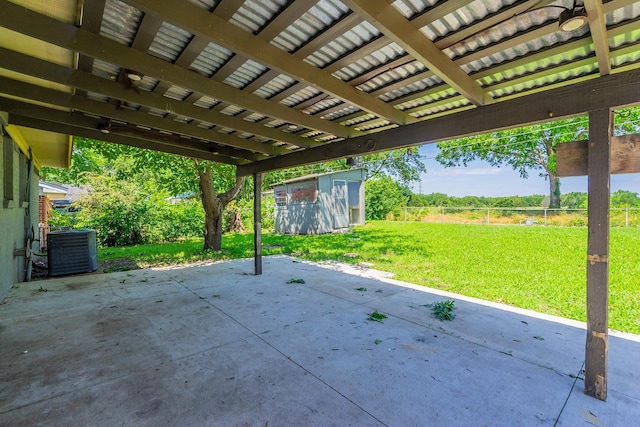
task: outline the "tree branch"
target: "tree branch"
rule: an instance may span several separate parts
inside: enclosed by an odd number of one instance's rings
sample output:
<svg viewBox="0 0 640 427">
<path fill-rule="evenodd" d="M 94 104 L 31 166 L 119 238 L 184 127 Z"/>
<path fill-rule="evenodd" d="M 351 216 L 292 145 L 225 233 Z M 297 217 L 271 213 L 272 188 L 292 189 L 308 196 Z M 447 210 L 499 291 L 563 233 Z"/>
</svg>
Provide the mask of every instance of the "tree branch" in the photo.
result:
<svg viewBox="0 0 640 427">
<path fill-rule="evenodd" d="M 225 206 L 230 202 L 236 198 L 240 192 L 243 186 L 245 179 L 244 175 L 241 177 L 236 175 L 236 179 L 233 187 L 229 190 L 223 193 L 218 196 L 221 203 Z"/>
</svg>

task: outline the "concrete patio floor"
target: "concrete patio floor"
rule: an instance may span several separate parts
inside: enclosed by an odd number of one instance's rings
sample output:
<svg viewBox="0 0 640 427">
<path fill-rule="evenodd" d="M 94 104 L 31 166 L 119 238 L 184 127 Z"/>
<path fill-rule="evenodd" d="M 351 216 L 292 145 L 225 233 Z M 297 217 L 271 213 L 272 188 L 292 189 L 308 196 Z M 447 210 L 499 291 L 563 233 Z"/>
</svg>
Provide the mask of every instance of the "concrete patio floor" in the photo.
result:
<svg viewBox="0 0 640 427">
<path fill-rule="evenodd" d="M 582 374 L 585 334 L 583 324 L 385 279 L 376 271 L 336 265 L 322 265 L 280 256 L 264 258 L 264 275 L 252 276 L 253 260 L 80 276 L 19 284 L 0 307 L 0 425 L 27 425 L 270 426 L 439 426 L 578 426 L 583 425 L 628 426 L 640 423 L 640 336 L 615 333 L 610 337 L 608 402 L 602 402 L 584 395 Z M 449 322 L 438 321 L 424 305 L 449 298 L 456 300 L 456 320 Z M 389 316 L 383 324 L 366 320 L 374 309 Z M 305 284 L 285 283 L 301 277 Z"/>
</svg>

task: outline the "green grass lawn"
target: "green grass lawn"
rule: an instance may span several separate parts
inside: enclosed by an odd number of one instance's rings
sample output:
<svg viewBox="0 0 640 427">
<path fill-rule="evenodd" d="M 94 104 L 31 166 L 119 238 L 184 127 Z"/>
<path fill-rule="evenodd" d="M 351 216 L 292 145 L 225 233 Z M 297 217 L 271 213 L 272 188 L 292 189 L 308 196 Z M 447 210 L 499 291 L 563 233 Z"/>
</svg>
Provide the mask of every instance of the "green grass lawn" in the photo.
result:
<svg viewBox="0 0 640 427">
<path fill-rule="evenodd" d="M 373 268 L 394 273 L 396 279 L 577 320 L 585 321 L 587 229 L 574 227 L 528 227 L 415 223 L 375 221 L 354 229 L 352 233 L 314 236 L 263 235 L 264 255 L 289 254 L 313 261 L 334 260 L 349 263 L 365 262 L 374 264 Z M 610 328 L 640 334 L 640 229 L 612 228 L 611 233 L 610 268 Z M 128 257 L 141 267 L 190 262 L 206 259 L 233 259 L 253 256 L 251 235 L 224 235 L 222 252 L 201 253 L 202 240 L 156 245 L 100 249 L 100 262 Z"/>
</svg>

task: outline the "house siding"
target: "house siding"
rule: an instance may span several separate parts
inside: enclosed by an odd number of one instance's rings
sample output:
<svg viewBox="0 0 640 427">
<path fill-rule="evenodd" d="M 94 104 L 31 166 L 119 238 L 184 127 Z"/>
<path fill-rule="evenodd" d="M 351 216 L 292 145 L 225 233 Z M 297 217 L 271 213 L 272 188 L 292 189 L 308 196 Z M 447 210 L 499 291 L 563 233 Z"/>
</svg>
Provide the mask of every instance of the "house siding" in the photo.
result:
<svg viewBox="0 0 640 427">
<path fill-rule="evenodd" d="M 0 299 L 4 297 L 14 283 L 25 281 L 26 277 L 25 256 L 14 256 L 14 250 L 25 248 L 26 238 L 26 230 L 32 227 L 36 236 L 38 228 L 38 174 L 33 170 L 28 184 L 27 183 L 28 169 L 26 156 L 17 147 L 8 135 L 1 135 L 2 148 L 0 152 L 0 165 L 2 169 L 0 186 L 2 202 L 0 206 L 0 265 Z M 33 250 L 38 252 L 39 248 L 36 241 L 32 246 Z M 30 186 L 29 191 L 29 200 L 26 199 L 26 185 Z"/>
</svg>

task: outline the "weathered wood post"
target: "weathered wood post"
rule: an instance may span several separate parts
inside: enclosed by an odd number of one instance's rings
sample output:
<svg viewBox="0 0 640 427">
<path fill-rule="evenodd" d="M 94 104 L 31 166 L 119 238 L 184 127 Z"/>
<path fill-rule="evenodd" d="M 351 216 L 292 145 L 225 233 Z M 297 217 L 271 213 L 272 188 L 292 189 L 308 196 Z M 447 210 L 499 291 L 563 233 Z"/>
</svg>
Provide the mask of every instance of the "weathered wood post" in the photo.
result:
<svg viewBox="0 0 640 427">
<path fill-rule="evenodd" d="M 262 250 L 261 215 L 261 203 L 262 195 L 261 191 L 262 183 L 262 173 L 253 173 L 254 187 L 254 271 L 255 275 L 262 275 Z"/>
<path fill-rule="evenodd" d="M 607 394 L 608 330 L 608 290 L 609 272 L 608 255 L 609 251 L 610 183 L 610 142 L 612 131 L 612 113 L 608 108 L 590 112 L 589 116 L 588 171 L 588 242 L 587 265 L 587 325 L 585 373 L 585 394 L 595 397 L 601 400 L 606 400 Z"/>
</svg>

